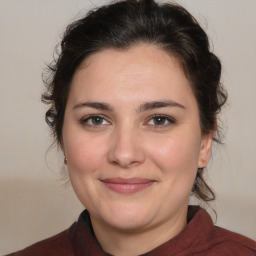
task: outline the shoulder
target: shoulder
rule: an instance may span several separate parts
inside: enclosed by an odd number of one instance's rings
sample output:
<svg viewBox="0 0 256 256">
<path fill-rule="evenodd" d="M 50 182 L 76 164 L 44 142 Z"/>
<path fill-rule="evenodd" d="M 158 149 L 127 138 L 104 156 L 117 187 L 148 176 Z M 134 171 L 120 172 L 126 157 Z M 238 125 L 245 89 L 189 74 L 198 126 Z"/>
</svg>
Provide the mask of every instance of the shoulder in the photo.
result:
<svg viewBox="0 0 256 256">
<path fill-rule="evenodd" d="M 256 242 L 249 238 L 234 232 L 215 226 L 213 230 L 213 234 L 212 238 L 207 246 L 207 253 L 203 254 L 202 255 L 213 256 L 217 255 L 222 256 L 234 256 L 232 255 L 241 256 L 256 256 Z M 198 256 L 199 255 L 201 255 L 199 252 Z"/>
<path fill-rule="evenodd" d="M 5 256 L 47 256 L 74 256 L 69 238 L 70 229 L 72 229 L 72 225 L 69 229 L 62 232 L 54 236 L 36 243 L 20 251 L 7 255 Z"/>
<path fill-rule="evenodd" d="M 256 256 L 256 242 L 251 239 L 239 234 L 225 229 L 214 225 L 210 216 L 207 211 L 198 207 L 193 206 L 189 208 L 189 213 L 192 214 L 187 230 L 187 236 L 191 236 L 191 241 L 190 246 L 187 247 L 185 255 L 206 256 L 246 256 Z"/>
<path fill-rule="evenodd" d="M 65 256 L 86 255 L 105 255 L 98 243 L 94 235 L 91 225 L 89 213 L 85 209 L 80 215 L 78 221 L 72 224 L 70 228 L 54 236 L 39 242 L 18 252 L 7 255 L 5 256 Z"/>
</svg>

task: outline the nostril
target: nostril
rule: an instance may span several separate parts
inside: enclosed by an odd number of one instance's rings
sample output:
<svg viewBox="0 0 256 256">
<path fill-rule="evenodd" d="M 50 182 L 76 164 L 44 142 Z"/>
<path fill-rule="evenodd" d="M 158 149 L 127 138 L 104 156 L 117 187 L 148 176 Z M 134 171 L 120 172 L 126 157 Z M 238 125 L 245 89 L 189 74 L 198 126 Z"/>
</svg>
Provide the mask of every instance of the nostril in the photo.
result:
<svg viewBox="0 0 256 256">
<path fill-rule="evenodd" d="M 111 163 L 116 166 L 119 166 L 123 168 L 129 168 L 134 167 L 140 164 L 140 162 L 138 161 L 122 161 L 114 160 L 116 161 L 112 161 Z"/>
<path fill-rule="evenodd" d="M 144 160 L 145 158 L 143 153 L 141 152 L 140 154 L 124 155 L 119 154 L 119 155 L 111 153 L 108 157 L 109 162 L 113 165 L 118 166 L 122 168 L 131 168 L 141 164 Z"/>
</svg>

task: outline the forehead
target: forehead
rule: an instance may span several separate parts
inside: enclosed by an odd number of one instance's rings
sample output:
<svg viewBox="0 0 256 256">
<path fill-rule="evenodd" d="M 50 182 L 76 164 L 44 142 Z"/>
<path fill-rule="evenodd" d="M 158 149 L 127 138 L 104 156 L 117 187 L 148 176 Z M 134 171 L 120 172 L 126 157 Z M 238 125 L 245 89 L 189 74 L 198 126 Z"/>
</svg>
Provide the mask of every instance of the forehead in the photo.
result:
<svg viewBox="0 0 256 256">
<path fill-rule="evenodd" d="M 125 50 L 110 49 L 104 50 L 94 54 L 87 58 L 80 66 L 77 70 L 73 78 L 70 95 L 71 97 L 76 96 L 77 100 L 83 97 L 95 96 L 103 98 L 110 95 L 115 96 L 124 96 L 126 93 L 126 98 L 133 95 L 128 95 L 132 92 L 139 95 L 143 94 L 146 97 L 162 97 L 171 94 L 175 94 L 177 99 L 188 95 L 193 96 L 190 84 L 185 75 L 179 63 L 176 58 L 158 47 L 153 45 L 137 45 Z"/>
<path fill-rule="evenodd" d="M 162 76 L 165 73 L 167 76 L 171 68 L 183 73 L 180 64 L 176 58 L 159 47 L 155 45 L 143 44 L 138 44 L 140 45 L 135 45 L 127 49 L 105 49 L 93 54 L 84 60 L 77 70 L 75 76 L 80 71 L 85 68 L 86 68 L 88 72 L 82 71 L 88 74 L 92 71 L 96 71 L 106 75 L 118 75 L 120 71 L 126 73 L 137 75 L 140 77 L 144 74 L 148 76 L 157 74 L 154 70 L 161 71 Z"/>
</svg>

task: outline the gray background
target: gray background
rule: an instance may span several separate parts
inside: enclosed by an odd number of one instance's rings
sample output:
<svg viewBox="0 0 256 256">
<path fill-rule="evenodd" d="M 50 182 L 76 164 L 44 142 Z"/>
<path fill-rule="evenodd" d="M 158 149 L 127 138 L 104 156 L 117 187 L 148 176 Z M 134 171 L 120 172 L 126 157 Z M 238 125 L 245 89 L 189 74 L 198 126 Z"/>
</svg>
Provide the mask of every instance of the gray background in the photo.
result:
<svg viewBox="0 0 256 256">
<path fill-rule="evenodd" d="M 47 127 L 44 121 L 45 106 L 40 103 L 40 95 L 43 89 L 41 74 L 46 62 L 51 61 L 53 50 L 59 39 L 66 25 L 80 16 L 93 6 L 101 4 L 107 1 L 57 0 L 0 0 L 0 137 L 0 255 L 23 248 L 37 241 L 53 235 L 69 227 L 76 219 L 83 208 L 76 198 L 70 186 L 65 186 L 59 172 L 63 165 L 63 156 L 55 150 L 46 151 L 51 143 Z M 256 186 L 256 134 L 256 87 L 255 83 L 256 63 L 256 0 L 183 0 L 178 2 L 188 8 L 200 22 L 209 34 L 214 45 L 214 51 L 221 59 L 224 67 L 222 80 L 229 92 L 229 102 L 222 115 L 223 125 L 226 136 L 224 147 L 216 147 L 213 153 L 212 162 L 209 166 L 208 177 L 209 181 L 216 191 L 217 199 L 213 206 L 219 215 L 216 224 L 256 239 L 256 206 L 255 202 Z"/>
</svg>

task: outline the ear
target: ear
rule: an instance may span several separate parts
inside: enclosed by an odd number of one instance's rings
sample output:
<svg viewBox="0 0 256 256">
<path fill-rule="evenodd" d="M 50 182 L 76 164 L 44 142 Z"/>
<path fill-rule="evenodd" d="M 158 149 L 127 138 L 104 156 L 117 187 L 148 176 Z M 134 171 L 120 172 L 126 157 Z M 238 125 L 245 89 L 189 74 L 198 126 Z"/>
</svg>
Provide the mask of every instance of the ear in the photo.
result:
<svg viewBox="0 0 256 256">
<path fill-rule="evenodd" d="M 59 141 L 59 146 L 65 156 L 65 149 L 63 139 L 62 137 L 60 143 Z"/>
<path fill-rule="evenodd" d="M 198 160 L 198 168 L 202 168 L 206 167 L 210 159 L 211 155 L 212 144 L 214 135 L 215 132 L 212 132 L 212 133 L 205 135 L 202 136 L 201 143 L 200 152 Z"/>
<path fill-rule="evenodd" d="M 59 144 L 61 150 L 62 150 L 64 157 L 64 164 L 67 165 L 67 159 L 65 151 L 64 142 L 63 144 L 63 139 L 62 139 Z"/>
</svg>

